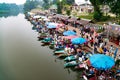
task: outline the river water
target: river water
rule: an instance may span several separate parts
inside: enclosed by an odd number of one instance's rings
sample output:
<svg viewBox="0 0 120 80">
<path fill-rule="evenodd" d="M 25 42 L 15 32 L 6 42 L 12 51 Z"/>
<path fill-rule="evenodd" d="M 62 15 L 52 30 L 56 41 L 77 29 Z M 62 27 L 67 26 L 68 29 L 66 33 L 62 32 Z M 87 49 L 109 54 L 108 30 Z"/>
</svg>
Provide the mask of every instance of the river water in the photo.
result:
<svg viewBox="0 0 120 80">
<path fill-rule="evenodd" d="M 38 34 L 36 31 L 32 30 L 33 25 L 28 21 L 25 18 L 24 14 L 20 14 L 16 16 L 0 17 L 0 80 L 80 80 L 80 76 L 79 73 L 70 69 L 65 69 L 63 65 L 64 65 L 64 61 L 62 60 L 56 59 L 56 56 L 53 55 L 53 51 L 48 48 L 50 47 L 46 46 L 42 47 L 40 41 L 37 41 Z"/>
</svg>

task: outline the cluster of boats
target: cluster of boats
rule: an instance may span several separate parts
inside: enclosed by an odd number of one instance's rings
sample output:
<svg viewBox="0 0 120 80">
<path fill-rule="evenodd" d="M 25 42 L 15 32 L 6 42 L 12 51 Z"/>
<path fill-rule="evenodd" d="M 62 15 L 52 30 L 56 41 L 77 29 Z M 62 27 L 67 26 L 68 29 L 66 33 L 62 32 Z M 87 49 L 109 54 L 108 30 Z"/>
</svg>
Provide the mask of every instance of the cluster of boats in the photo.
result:
<svg viewBox="0 0 120 80">
<path fill-rule="evenodd" d="M 55 55 L 59 58 L 65 61 L 64 67 L 67 68 L 74 68 L 76 70 L 83 70 L 87 72 L 88 70 L 88 73 L 83 73 L 83 78 L 86 80 L 100 80 L 97 76 L 96 78 L 96 70 L 101 71 L 105 71 L 110 69 L 115 65 L 115 61 L 111 57 L 101 54 L 93 54 L 92 52 L 88 51 L 83 52 L 82 56 L 81 57 L 76 53 L 74 52 L 78 51 L 73 50 L 74 53 L 69 54 L 70 53 L 65 50 L 66 47 L 67 49 L 68 45 L 71 45 L 70 48 L 74 45 L 75 49 L 77 49 L 77 47 L 82 48 L 81 46 L 85 46 L 84 45 L 87 41 L 86 39 L 80 38 L 76 35 L 76 31 L 66 30 L 66 25 L 60 22 L 56 23 L 53 19 L 52 21 L 48 18 L 45 15 L 44 17 L 39 15 L 33 15 L 32 17 L 32 14 L 26 14 L 26 18 L 34 25 L 32 29 L 37 31 L 39 33 L 38 40 L 41 41 L 42 45 L 46 45 L 50 47 L 50 49 L 53 49 L 54 55 Z M 108 62 L 106 65 L 106 63 L 108 60 L 107 58 L 106 62 L 105 62 L 106 66 L 103 65 L 103 64 L 99 66 L 99 61 L 100 63 L 104 63 L 105 60 L 101 61 L 102 57 L 108 57 L 111 60 L 110 65 Z M 99 77 L 103 76 L 105 76 L 100 73 Z M 102 78 L 101 80 L 105 80 L 107 79 Z M 114 78 L 110 79 L 109 77 L 109 79 L 106 80 L 112 80 Z M 61 41 L 62 39 L 62 43 Z M 97 60 L 98 62 L 96 62 Z"/>
</svg>

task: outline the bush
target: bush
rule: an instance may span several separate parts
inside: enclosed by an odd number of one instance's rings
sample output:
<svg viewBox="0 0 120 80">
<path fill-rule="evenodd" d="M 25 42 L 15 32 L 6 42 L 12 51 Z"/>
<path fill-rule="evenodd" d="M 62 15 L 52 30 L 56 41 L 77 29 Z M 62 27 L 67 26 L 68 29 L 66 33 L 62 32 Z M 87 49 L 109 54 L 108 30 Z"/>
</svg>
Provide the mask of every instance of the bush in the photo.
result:
<svg viewBox="0 0 120 80">
<path fill-rule="evenodd" d="M 111 16 L 103 16 L 103 14 L 101 12 L 97 11 L 95 12 L 94 13 L 94 17 L 93 15 L 94 19 L 94 20 L 99 21 L 105 21 L 111 18 L 109 17 Z"/>
<path fill-rule="evenodd" d="M 120 26 L 120 21 L 118 23 Z"/>
<path fill-rule="evenodd" d="M 97 33 L 100 33 L 104 31 L 103 29 L 99 29 L 98 28 Z"/>
<path fill-rule="evenodd" d="M 100 21 L 102 16 L 102 13 L 98 11 L 96 11 L 95 13 L 94 11 L 94 16 L 93 16 L 96 21 Z"/>
<path fill-rule="evenodd" d="M 110 17 L 110 16 L 102 16 L 101 19 L 101 21 L 105 21 L 111 18 Z"/>
<path fill-rule="evenodd" d="M 70 12 L 72 11 L 68 10 L 66 12 L 68 16 L 72 13 Z"/>
</svg>

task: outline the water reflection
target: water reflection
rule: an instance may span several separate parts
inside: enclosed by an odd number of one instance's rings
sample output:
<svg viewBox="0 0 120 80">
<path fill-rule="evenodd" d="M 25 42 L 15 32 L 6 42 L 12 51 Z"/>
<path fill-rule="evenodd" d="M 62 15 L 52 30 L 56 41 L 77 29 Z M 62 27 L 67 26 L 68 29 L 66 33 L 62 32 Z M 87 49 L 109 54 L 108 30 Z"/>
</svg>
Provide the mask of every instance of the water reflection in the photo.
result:
<svg viewBox="0 0 120 80">
<path fill-rule="evenodd" d="M 14 12 L 0 13 L 0 17 L 5 17 L 6 18 L 10 16 L 18 16 L 18 15 L 20 12 L 19 11 L 13 11 Z M 21 13 L 22 13 L 22 12 Z"/>
</svg>

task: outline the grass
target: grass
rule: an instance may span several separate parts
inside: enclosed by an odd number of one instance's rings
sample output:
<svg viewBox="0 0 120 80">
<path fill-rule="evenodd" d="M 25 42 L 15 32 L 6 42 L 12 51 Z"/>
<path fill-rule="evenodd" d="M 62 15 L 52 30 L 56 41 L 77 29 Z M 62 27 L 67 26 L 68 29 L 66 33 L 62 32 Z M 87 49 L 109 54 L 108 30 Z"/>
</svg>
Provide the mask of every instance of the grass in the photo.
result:
<svg viewBox="0 0 120 80">
<path fill-rule="evenodd" d="M 109 19 L 105 21 L 101 21 L 97 22 L 95 21 L 96 24 L 98 24 L 102 25 L 109 22 L 120 24 L 120 22 L 117 21 L 119 20 L 120 21 L 118 18 L 114 17 L 110 17 Z M 77 17 L 87 19 L 93 20 L 93 13 L 89 13 L 91 14 L 85 15 L 82 14 Z"/>
<path fill-rule="evenodd" d="M 77 17 L 82 18 L 83 18 L 92 20 L 93 18 L 93 13 L 91 13 L 87 15 L 80 15 Z"/>
</svg>

